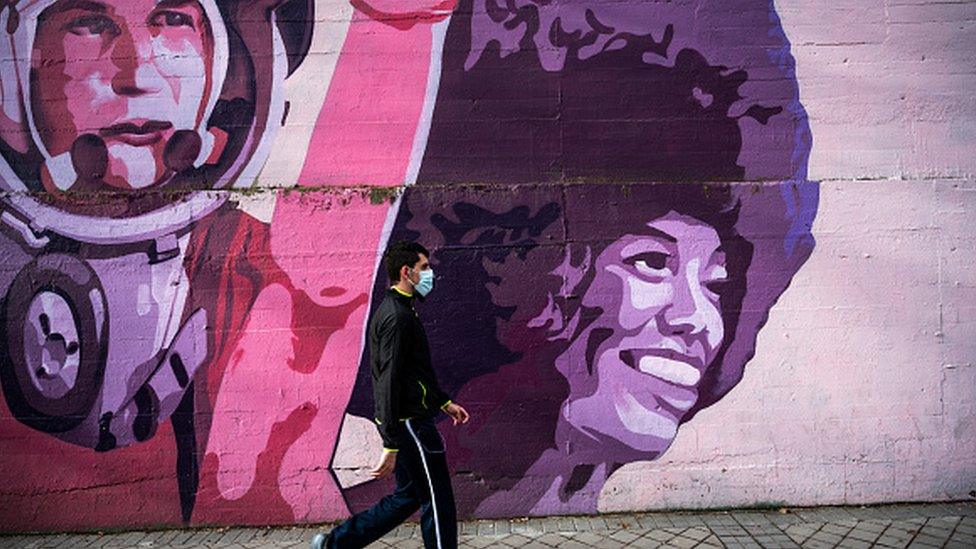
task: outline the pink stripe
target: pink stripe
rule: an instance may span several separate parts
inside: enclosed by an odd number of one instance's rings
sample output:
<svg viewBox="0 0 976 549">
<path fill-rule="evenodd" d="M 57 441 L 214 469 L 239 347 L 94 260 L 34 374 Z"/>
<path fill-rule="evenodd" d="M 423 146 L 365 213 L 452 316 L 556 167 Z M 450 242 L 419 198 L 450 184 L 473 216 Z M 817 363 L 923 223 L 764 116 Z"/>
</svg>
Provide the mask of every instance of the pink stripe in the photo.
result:
<svg viewBox="0 0 976 549">
<path fill-rule="evenodd" d="M 419 25 L 405 31 L 395 29 L 385 24 L 365 18 L 358 11 L 349 30 L 324 107 L 319 114 L 299 181 L 304 186 L 353 185 L 395 186 L 403 183 L 421 111 L 424 103 L 432 42 L 431 27 Z"/>
</svg>

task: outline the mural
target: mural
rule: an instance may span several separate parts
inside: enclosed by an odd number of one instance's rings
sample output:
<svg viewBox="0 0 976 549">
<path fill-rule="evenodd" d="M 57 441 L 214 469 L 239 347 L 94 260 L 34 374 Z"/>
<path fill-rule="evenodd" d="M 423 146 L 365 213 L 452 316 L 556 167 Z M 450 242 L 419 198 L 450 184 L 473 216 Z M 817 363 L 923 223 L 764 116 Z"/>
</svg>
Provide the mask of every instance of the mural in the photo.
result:
<svg viewBox="0 0 976 549">
<path fill-rule="evenodd" d="M 1 112 L 0 117 L 0 385 L 0 464 L 7 479 L 0 508 L 11 530 L 179 523 L 274 523 L 336 519 L 368 505 L 385 481 L 365 482 L 347 470 L 376 441 L 362 338 L 369 307 L 385 290 L 377 259 L 391 239 L 417 238 L 434 251 L 439 288 L 422 307 L 443 386 L 474 415 L 469 430 L 445 429 L 462 516 L 595 512 L 603 483 L 624 463 L 658 459 L 698 411 L 716 403 L 742 379 L 769 311 L 811 253 L 819 187 L 806 179 L 811 135 L 799 98 L 792 55 L 772 2 L 688 3 L 507 0 L 415 1 L 261 0 L 23 0 L 0 3 Z M 99 512 L 108 500 L 123 502 L 108 515 Z"/>
<path fill-rule="evenodd" d="M 752 27 L 733 37 L 740 70 L 727 67 L 727 44 L 697 37 L 693 16 L 709 20 L 707 3 L 694 12 L 658 5 L 594 6 L 590 3 L 489 2 L 462 3 L 448 30 L 440 90 L 418 183 L 404 196 L 391 239 L 418 239 L 435 247 L 432 263 L 444 281 L 421 312 L 435 342 L 434 360 L 444 366 L 445 388 L 474 415 L 471 429 L 444 429 L 459 478 L 457 499 L 463 515 L 490 516 L 595 512 L 602 484 L 623 463 L 660 458 L 675 438 L 679 425 L 720 399 L 739 382 L 770 308 L 813 249 L 810 227 L 817 208 L 817 185 L 805 181 L 810 139 L 804 111 L 799 104 L 788 45 L 771 10 L 747 16 L 763 30 Z M 366 507 L 389 487 L 372 483 L 346 492 L 353 512 Z M 369 416 L 368 375 L 361 374 L 349 412 Z M 522 185 L 506 189 L 446 190 L 445 183 L 473 180 Z M 372 297 L 382 299 L 382 275 Z M 752 185 L 721 183 L 772 179 Z"/>
</svg>

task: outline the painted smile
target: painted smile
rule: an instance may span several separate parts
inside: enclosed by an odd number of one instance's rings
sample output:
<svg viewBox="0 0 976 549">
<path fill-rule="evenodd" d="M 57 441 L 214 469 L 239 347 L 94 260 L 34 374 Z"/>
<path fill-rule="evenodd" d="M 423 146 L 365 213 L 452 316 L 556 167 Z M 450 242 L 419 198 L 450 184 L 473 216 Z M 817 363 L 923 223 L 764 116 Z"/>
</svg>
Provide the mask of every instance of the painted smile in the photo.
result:
<svg viewBox="0 0 976 549">
<path fill-rule="evenodd" d="M 628 350 L 619 352 L 619 360 L 630 368 L 655 380 L 658 385 L 654 398 L 661 404 L 673 409 L 677 416 L 690 409 L 697 401 L 698 394 L 697 387 L 701 380 L 704 364 L 700 358 L 677 350 L 660 348 Z"/>
<path fill-rule="evenodd" d="M 667 382 L 681 387 L 694 388 L 701 379 L 704 366 L 702 359 L 692 355 L 669 349 L 643 349 L 639 350 L 620 351 L 620 359 L 626 364 L 632 368 Z"/>
<path fill-rule="evenodd" d="M 117 123 L 101 129 L 98 134 L 105 140 L 112 140 L 135 146 L 146 146 L 154 144 L 163 139 L 163 134 L 173 128 L 172 123 L 158 120 L 138 120 Z"/>
</svg>

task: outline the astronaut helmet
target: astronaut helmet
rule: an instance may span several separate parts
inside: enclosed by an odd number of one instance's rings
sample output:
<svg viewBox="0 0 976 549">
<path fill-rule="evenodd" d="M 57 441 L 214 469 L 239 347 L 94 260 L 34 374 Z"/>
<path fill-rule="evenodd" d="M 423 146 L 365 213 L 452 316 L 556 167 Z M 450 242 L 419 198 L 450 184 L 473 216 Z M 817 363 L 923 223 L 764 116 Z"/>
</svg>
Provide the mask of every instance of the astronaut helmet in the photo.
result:
<svg viewBox="0 0 976 549">
<path fill-rule="evenodd" d="M 188 281 L 183 262 L 193 224 L 226 203 L 229 189 L 252 186 L 268 155 L 273 138 L 285 115 L 284 81 L 308 52 L 313 21 L 310 0 L 0 0 L 0 248 L 7 261 L 0 273 L 0 378 L 6 403 L 18 421 L 74 444 L 105 451 L 148 439 L 178 406 L 196 372 L 209 357 L 206 310 L 187 311 Z"/>
<path fill-rule="evenodd" d="M 207 191 L 252 185 L 284 112 L 283 81 L 295 63 L 294 44 L 307 41 L 308 25 L 284 38 L 274 19 L 274 8 L 295 3 L 272 0 L 241 3 L 221 0 L 24 0 L 0 3 L 0 101 L 0 191 L 9 191 L 3 201 L 37 234 L 49 231 L 78 241 L 103 244 L 146 240 L 188 225 L 221 205 L 226 195 Z M 140 194 L 139 208 L 126 206 L 133 194 Z"/>
</svg>

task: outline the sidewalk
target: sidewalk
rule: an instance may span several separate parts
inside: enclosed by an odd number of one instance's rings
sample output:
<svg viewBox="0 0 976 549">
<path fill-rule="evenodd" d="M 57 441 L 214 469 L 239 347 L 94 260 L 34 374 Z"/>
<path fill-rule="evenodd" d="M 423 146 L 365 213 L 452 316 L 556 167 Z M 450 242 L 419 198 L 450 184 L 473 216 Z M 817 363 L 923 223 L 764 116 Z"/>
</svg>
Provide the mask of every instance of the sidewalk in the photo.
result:
<svg viewBox="0 0 976 549">
<path fill-rule="evenodd" d="M 759 547 L 767 548 L 798 547 L 810 548 L 925 547 L 969 549 L 976 547 L 976 503 L 894 505 L 874 507 L 837 507 L 759 511 L 751 510 L 692 513 L 646 513 L 592 517 L 563 517 L 467 522 L 461 525 L 461 547 L 480 548 L 490 547 L 536 549 L 628 548 Z M 227 528 L 98 534 L 15 536 L 0 537 L 0 547 L 5 549 L 78 548 L 208 548 L 230 549 L 261 548 L 273 549 L 305 548 L 318 528 Z M 417 524 L 406 524 L 370 547 L 421 548 L 422 544 Z"/>
</svg>

